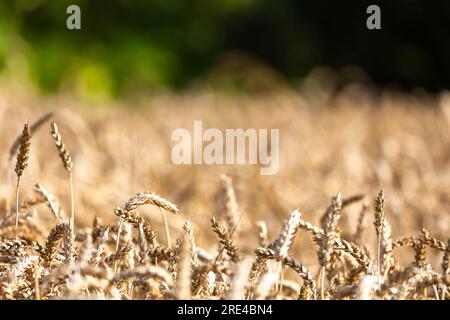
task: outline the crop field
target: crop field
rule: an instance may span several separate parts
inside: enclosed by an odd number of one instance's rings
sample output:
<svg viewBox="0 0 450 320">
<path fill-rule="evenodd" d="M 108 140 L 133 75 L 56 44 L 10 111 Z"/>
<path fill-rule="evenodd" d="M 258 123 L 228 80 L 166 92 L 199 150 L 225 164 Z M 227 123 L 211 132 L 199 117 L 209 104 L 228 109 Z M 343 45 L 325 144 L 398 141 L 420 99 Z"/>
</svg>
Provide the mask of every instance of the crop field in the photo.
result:
<svg viewBox="0 0 450 320">
<path fill-rule="evenodd" d="M 3 87 L 0 92 L 0 299 L 409 299 L 450 300 L 450 94 L 400 93 L 393 90 L 373 90 L 357 86 L 349 86 L 334 94 L 318 90 L 311 94 L 282 88 L 266 94 L 224 94 L 211 90 L 188 90 L 182 93 L 162 93 L 142 99 L 117 101 L 90 106 L 62 93 L 45 97 L 13 87 Z M 260 175 L 261 164 L 223 165 L 193 164 L 174 164 L 171 157 L 173 131 L 182 127 L 192 132 L 195 120 L 201 120 L 206 128 L 279 129 L 279 171 L 272 175 Z"/>
</svg>

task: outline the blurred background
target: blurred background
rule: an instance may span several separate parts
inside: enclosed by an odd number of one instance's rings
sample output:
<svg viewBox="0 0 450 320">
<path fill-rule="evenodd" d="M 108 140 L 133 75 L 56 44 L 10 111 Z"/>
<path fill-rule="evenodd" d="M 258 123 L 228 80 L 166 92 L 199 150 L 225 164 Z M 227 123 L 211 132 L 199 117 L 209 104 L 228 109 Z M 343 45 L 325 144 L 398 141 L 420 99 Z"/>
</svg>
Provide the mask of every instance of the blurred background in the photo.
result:
<svg viewBox="0 0 450 320">
<path fill-rule="evenodd" d="M 191 86 L 210 86 L 224 90 L 266 91 L 274 89 L 272 80 L 297 87 L 316 66 L 326 66 L 336 71 L 349 66 L 358 66 L 340 74 L 336 82 L 337 88 L 352 81 L 369 82 L 381 86 L 394 86 L 408 90 L 420 88 L 435 92 L 450 86 L 450 2 L 445 0 L 428 1 L 420 0 L 370 1 L 350 0 L 346 1 L 252 0 L 149 0 L 145 1 L 113 0 L 12 0 L 0 2 L 0 73 L 21 82 L 28 81 L 44 94 L 66 89 L 83 98 L 109 99 L 159 90 L 179 90 Z M 82 14 L 82 31 L 69 31 L 66 27 L 66 8 L 71 4 L 79 4 Z M 371 4 L 379 4 L 382 14 L 382 30 L 369 31 L 366 27 L 366 7 Z"/>
<path fill-rule="evenodd" d="M 27 121 L 33 122 L 47 112 L 52 112 L 74 161 L 75 200 L 78 226 L 87 227 L 97 216 L 112 224 L 117 221 L 112 208 L 125 204 L 129 197 L 141 191 L 153 191 L 179 205 L 184 214 L 170 218 L 171 227 L 179 231 L 186 218 L 201 228 L 200 245 L 216 245 L 206 240 L 213 235 L 208 229 L 210 217 L 225 215 L 221 174 L 225 173 L 232 177 L 238 201 L 244 215 L 238 231 L 256 241 L 255 221 L 264 220 L 271 226 L 270 237 L 274 237 L 282 221 L 293 208 L 300 208 L 305 219 L 317 225 L 332 196 L 340 191 L 345 198 L 363 192 L 365 199 L 345 209 L 341 229 L 347 234 L 354 233 L 363 201 L 371 209 L 378 190 L 385 189 L 388 220 L 392 223 L 394 237 L 417 234 L 423 226 L 445 241 L 448 237 L 450 224 L 450 137 L 450 0 L 347 1 L 253 0 L 69 0 L 0 0 L 0 152 L 2 156 L 2 177 L 13 173 L 13 161 L 7 161 L 8 150 Z M 273 176 L 260 176 L 258 166 L 175 166 L 170 159 L 172 130 L 179 128 L 192 129 L 193 120 L 203 120 L 205 128 L 280 128 L 280 172 Z M 21 183 L 21 197 L 33 195 L 33 186 L 37 181 L 52 192 L 67 213 L 68 203 L 67 178 L 46 124 L 33 135 L 29 166 Z M 82 31 L 69 31 L 66 27 L 66 9 L 71 3 L 80 5 Z M 381 6 L 381 30 L 366 29 L 366 9 L 371 3 Z M 14 200 L 14 184 L 1 179 L 0 214 L 7 214 L 8 203 Z M 38 236 L 45 236 L 55 222 L 44 206 L 36 213 L 47 229 Z M 159 211 L 143 210 L 159 234 L 163 234 Z M 375 239 L 370 216 L 365 236 Z M 302 240 L 301 246 L 313 245 Z"/>
</svg>

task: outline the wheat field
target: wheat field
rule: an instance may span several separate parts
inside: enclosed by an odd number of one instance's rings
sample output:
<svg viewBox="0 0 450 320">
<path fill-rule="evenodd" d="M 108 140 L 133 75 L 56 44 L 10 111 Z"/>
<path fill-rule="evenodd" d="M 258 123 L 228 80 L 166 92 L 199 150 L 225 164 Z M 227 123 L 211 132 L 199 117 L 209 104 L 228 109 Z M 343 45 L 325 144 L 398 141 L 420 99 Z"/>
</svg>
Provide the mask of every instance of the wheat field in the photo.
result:
<svg viewBox="0 0 450 320">
<path fill-rule="evenodd" d="M 44 97 L 7 86 L 0 91 L 0 145 L 1 165 L 0 202 L 0 299 L 425 299 L 450 300 L 449 236 L 450 217 L 450 95 L 446 93 L 435 96 L 420 92 L 406 94 L 388 90 L 374 91 L 350 85 L 337 95 L 322 90 L 311 94 L 284 89 L 262 95 L 224 94 L 210 90 L 194 90 L 179 94 L 163 93 L 144 99 L 126 100 L 89 106 L 65 94 Z M 274 176 L 261 176 L 256 165 L 174 165 L 170 160 L 170 133 L 177 128 L 191 128 L 194 120 L 202 120 L 210 128 L 280 128 L 280 171 Z"/>
</svg>

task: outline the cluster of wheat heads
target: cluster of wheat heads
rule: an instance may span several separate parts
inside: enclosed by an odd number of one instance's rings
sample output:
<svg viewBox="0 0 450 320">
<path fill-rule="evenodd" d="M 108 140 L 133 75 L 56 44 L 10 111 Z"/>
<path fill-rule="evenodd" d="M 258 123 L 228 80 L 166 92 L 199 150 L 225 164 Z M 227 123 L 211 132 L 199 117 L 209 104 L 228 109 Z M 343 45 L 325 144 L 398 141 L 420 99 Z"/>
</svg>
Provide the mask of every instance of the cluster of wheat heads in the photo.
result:
<svg viewBox="0 0 450 320">
<path fill-rule="evenodd" d="M 340 218 L 346 207 L 361 200 L 362 196 L 343 198 L 339 193 L 332 198 L 320 221 L 320 226 L 316 226 L 302 219 L 301 211 L 296 209 L 289 214 L 276 237 L 269 240 L 267 224 L 263 221 L 254 222 L 260 245 L 252 251 L 244 243 L 245 239 L 236 231 L 243 214 L 239 206 L 231 178 L 223 175 L 226 212 L 225 217 L 211 217 L 211 229 L 203 231 L 215 237 L 216 250 L 208 250 L 198 245 L 193 224 L 187 220 L 177 234 L 176 242 L 172 245 L 166 213 L 179 215 L 181 211 L 175 204 L 152 192 L 144 192 L 134 195 L 122 206 L 118 206 L 110 212 L 116 216 L 116 223 L 108 225 L 95 218 L 91 227 L 75 230 L 74 190 L 72 178 L 73 162 L 56 124 L 52 122 L 50 132 L 69 177 L 70 213 L 67 217 L 54 195 L 42 185 L 36 183 L 33 196 L 20 199 L 20 180 L 29 164 L 32 134 L 51 117 L 47 115 L 31 126 L 25 125 L 22 133 L 11 148 L 10 159 L 17 153 L 15 171 L 17 175 L 16 202 L 15 207 L 7 206 L 6 214 L 0 217 L 0 298 L 5 299 L 301 299 L 449 299 L 450 271 L 450 242 L 444 243 L 424 228 L 420 234 L 393 239 L 385 210 L 385 200 L 383 190 L 376 196 L 373 208 L 363 205 L 354 235 L 346 236 L 341 232 L 339 224 Z M 317 256 L 317 265 L 305 265 L 290 252 L 297 234 L 302 231 L 311 236 L 317 250 L 309 254 Z M 160 209 L 164 217 L 165 241 L 160 240 L 149 220 L 138 211 L 142 205 L 150 205 Z M 49 234 L 44 234 L 30 209 L 44 203 L 54 218 L 54 225 Z M 370 246 L 362 237 L 365 221 L 372 211 L 374 229 L 377 237 L 376 252 L 372 253 Z M 396 249 L 409 246 L 414 258 L 409 265 L 401 265 L 396 258 Z M 427 250 L 437 251 L 442 270 L 435 269 L 427 259 Z"/>
</svg>

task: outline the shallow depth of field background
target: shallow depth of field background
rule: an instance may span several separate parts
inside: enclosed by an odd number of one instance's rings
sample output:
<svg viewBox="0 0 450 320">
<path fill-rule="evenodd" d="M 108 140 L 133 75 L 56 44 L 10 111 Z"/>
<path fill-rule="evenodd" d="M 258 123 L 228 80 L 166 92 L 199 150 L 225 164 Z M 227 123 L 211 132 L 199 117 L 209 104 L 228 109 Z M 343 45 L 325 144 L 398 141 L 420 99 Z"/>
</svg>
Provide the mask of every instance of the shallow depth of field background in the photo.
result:
<svg viewBox="0 0 450 320">
<path fill-rule="evenodd" d="M 110 224 L 116 221 L 112 210 L 140 191 L 153 191 L 178 205 L 184 214 L 169 219 L 175 233 L 180 231 L 185 218 L 192 220 L 197 230 L 206 230 L 211 216 L 221 216 L 225 210 L 221 194 L 220 173 L 227 173 L 232 177 L 244 216 L 238 231 L 253 247 L 256 242 L 255 220 L 266 220 L 271 238 L 278 233 L 281 222 L 292 209 L 299 208 L 306 220 L 316 223 L 328 205 L 331 196 L 340 191 L 344 197 L 362 193 L 370 207 L 379 189 L 385 189 L 387 217 L 393 226 L 394 237 L 419 233 L 424 226 L 442 240 L 448 239 L 450 222 L 450 95 L 446 90 L 450 85 L 448 3 L 437 1 L 433 9 L 425 8 L 417 0 L 388 5 L 383 13 L 383 32 L 371 33 L 365 28 L 365 6 L 353 4 L 339 10 L 349 16 L 334 14 L 335 4 L 247 0 L 195 1 L 191 7 L 183 1 L 152 1 L 135 3 L 120 1 L 15 1 L 0 4 L 0 149 L 1 160 L 0 205 L 4 210 L 7 196 L 13 198 L 13 188 L 5 185 L 8 150 L 26 122 L 33 121 L 46 112 L 52 111 L 74 161 L 74 175 L 77 228 L 86 227 L 97 216 Z M 202 120 L 207 128 L 280 128 L 280 172 L 274 176 L 260 176 L 258 166 L 175 166 L 170 162 L 171 132 L 180 127 L 192 129 L 193 120 Z M 46 125 L 32 136 L 30 163 L 22 179 L 21 196 L 31 195 L 33 186 L 37 181 L 54 193 L 68 212 L 69 204 L 66 176 Z M 70 32 L 65 29 L 65 6 L 77 2 L 82 8 L 82 31 Z M 296 241 L 294 249 L 304 264 L 315 260 L 310 240 L 303 234 Z M 353 234 L 361 202 L 344 209 L 342 224 L 343 233 Z M 54 223 L 46 208 L 38 207 L 39 226 L 48 232 Z M 162 223 L 158 211 L 148 208 L 142 211 L 161 235 Z M 215 246 L 207 232 L 198 232 L 201 247 Z M 371 215 L 364 237 L 375 241 Z M 411 260 L 413 253 L 405 251 L 405 260 Z"/>
</svg>

